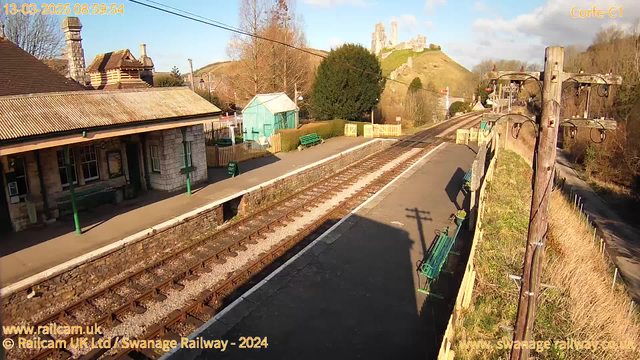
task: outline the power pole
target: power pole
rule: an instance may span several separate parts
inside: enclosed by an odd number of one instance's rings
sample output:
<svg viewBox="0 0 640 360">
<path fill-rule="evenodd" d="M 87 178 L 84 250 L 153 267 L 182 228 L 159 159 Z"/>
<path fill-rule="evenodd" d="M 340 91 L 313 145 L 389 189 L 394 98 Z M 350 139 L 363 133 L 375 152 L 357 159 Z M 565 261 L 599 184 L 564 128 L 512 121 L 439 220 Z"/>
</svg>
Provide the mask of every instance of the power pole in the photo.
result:
<svg viewBox="0 0 640 360">
<path fill-rule="evenodd" d="M 296 107 L 295 120 L 295 126 L 296 130 L 298 128 L 299 120 L 298 98 L 299 97 L 297 89 L 297 83 L 294 83 L 294 98 L 295 96 L 294 102 Z"/>
<path fill-rule="evenodd" d="M 560 126 L 598 128 L 601 132 L 615 127 L 615 122 L 611 120 L 569 119 L 563 123 L 560 118 L 562 83 L 568 79 L 583 84 L 599 84 L 604 86 L 608 95 L 608 85 L 622 84 L 622 77 L 609 74 L 572 74 L 563 72 L 564 48 L 557 46 L 545 48 L 544 72 L 500 72 L 494 71 L 488 74 L 489 79 L 499 80 L 524 81 L 531 78 L 543 81 L 541 101 L 541 115 L 537 120 L 538 132 L 534 160 L 533 192 L 530 210 L 530 216 L 520 293 L 513 341 L 521 343 L 530 341 L 535 318 L 545 246 L 549 230 L 549 205 L 554 176 L 558 130 Z M 510 360 L 524 360 L 529 358 L 529 349 L 513 346 Z M 587 102 L 585 114 L 587 114 L 589 105 Z"/>
<path fill-rule="evenodd" d="M 190 65 L 190 79 L 192 91 L 196 92 L 195 91 L 194 82 L 193 68 L 192 63 L 192 59 L 189 58 L 188 61 Z"/>
<path fill-rule="evenodd" d="M 448 116 L 450 116 L 449 111 L 450 105 L 450 101 L 449 86 L 447 86 L 446 89 L 446 111 Z"/>
</svg>

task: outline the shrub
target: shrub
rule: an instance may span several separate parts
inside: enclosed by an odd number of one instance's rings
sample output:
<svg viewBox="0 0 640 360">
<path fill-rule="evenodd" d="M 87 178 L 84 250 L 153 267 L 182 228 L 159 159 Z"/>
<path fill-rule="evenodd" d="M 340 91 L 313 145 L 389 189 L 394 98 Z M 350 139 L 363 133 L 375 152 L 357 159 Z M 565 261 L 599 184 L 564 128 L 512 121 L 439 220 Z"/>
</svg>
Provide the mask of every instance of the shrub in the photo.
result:
<svg viewBox="0 0 640 360">
<path fill-rule="evenodd" d="M 470 111 L 470 107 L 467 103 L 460 101 L 456 101 L 450 106 L 449 111 L 450 116 L 454 116 L 456 113 L 461 112 L 465 112 Z"/>
<path fill-rule="evenodd" d="M 311 122 L 303 125 L 297 129 L 286 129 L 277 131 L 281 136 L 281 143 L 282 151 L 288 151 L 295 150 L 300 143 L 299 139 L 300 137 L 308 134 L 315 133 L 322 139 L 326 139 L 337 136 L 344 136 L 344 128 L 345 120 L 335 119 L 337 120 Z"/>
</svg>

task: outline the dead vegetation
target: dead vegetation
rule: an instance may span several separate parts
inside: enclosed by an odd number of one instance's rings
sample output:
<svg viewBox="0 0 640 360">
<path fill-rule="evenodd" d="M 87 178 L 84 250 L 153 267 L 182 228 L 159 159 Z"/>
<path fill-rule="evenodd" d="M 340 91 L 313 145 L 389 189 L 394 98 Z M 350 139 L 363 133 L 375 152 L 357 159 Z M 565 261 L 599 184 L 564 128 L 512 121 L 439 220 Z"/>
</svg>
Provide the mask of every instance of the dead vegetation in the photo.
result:
<svg viewBox="0 0 640 360">
<path fill-rule="evenodd" d="M 551 205 L 550 234 L 546 251 L 542 283 L 550 285 L 541 292 L 534 331 L 533 341 L 565 341 L 571 339 L 577 341 L 613 341 L 617 344 L 628 342 L 640 345 L 640 328 L 636 314 L 629 314 L 630 300 L 621 284 L 612 290 L 612 270 L 601 254 L 590 229 L 562 195 L 557 192 L 553 194 Z M 497 340 L 512 340 L 512 334 L 509 330 L 513 325 L 517 308 L 518 286 L 508 275 L 520 275 L 528 225 L 529 207 L 531 196 L 530 182 L 531 170 L 523 158 L 511 151 L 503 151 L 499 156 L 496 173 L 493 182 L 489 184 L 489 194 L 486 206 L 484 240 L 479 244 L 475 259 L 477 278 L 471 307 L 462 314 L 462 318 L 455 330 L 456 342 L 454 348 L 458 359 L 485 359 L 508 358 L 509 349 L 497 349 Z M 530 353 L 538 359 L 637 359 L 640 355 L 639 349 L 604 349 L 599 344 L 599 349 L 563 349 L 558 347 Z M 464 341 L 488 340 L 493 346 L 489 349 L 473 348 Z"/>
</svg>

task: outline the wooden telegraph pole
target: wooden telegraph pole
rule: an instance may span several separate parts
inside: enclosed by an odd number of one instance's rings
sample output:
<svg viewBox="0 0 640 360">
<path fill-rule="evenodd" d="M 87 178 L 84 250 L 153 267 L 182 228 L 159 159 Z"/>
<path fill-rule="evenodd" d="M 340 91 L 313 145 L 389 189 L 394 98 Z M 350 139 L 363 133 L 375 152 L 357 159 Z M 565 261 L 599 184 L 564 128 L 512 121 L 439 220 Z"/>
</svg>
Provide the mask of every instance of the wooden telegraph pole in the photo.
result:
<svg viewBox="0 0 640 360">
<path fill-rule="evenodd" d="M 607 87 L 612 84 L 621 84 L 621 77 L 608 74 L 572 74 L 563 72 L 564 54 L 564 47 L 553 46 L 545 49 L 544 73 L 522 71 L 519 73 L 494 71 L 488 74 L 489 79 L 499 80 L 522 81 L 532 78 L 543 81 L 541 101 L 541 113 L 536 122 L 538 129 L 534 160 L 533 192 L 530 212 L 530 216 L 520 293 L 513 340 L 521 344 L 526 341 L 530 341 L 535 318 L 537 301 L 542 270 L 541 266 L 544 256 L 544 250 L 549 230 L 549 205 L 554 176 L 558 130 L 560 126 L 568 126 L 594 128 L 604 131 L 615 127 L 615 122 L 610 120 L 570 119 L 564 123 L 560 119 L 560 113 L 562 89 L 562 83 L 568 79 L 583 84 L 599 84 Z M 511 353 L 511 360 L 519 360 L 528 359 L 530 349 L 514 346 Z"/>
</svg>

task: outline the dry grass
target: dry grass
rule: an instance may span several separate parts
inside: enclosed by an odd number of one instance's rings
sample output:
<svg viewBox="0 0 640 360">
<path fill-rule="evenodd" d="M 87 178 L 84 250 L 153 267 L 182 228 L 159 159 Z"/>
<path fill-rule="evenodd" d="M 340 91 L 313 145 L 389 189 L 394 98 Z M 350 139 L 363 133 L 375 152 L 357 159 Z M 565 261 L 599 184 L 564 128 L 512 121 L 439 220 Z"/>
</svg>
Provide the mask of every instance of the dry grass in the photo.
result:
<svg viewBox="0 0 640 360">
<path fill-rule="evenodd" d="M 620 289 L 611 291 L 612 271 L 599 253 L 598 244 L 593 243 L 592 232 L 561 194 L 554 192 L 551 203 L 550 235 L 545 258 L 542 282 L 554 286 L 543 290 L 539 299 L 533 339 L 540 341 L 557 341 L 571 339 L 579 341 L 631 341 L 640 345 L 640 329 L 636 318 L 628 318 L 629 297 Z M 462 320 L 455 329 L 455 336 L 458 341 L 454 346 L 457 359 L 489 359 L 508 358 L 509 351 L 505 349 L 482 349 L 463 348 L 460 341 L 479 340 L 493 341 L 511 339 L 512 334 L 504 329 L 513 326 L 517 307 L 518 289 L 513 281 L 507 278 L 508 274 L 521 275 L 528 223 L 529 207 L 531 196 L 530 184 L 531 170 L 523 158 L 512 151 L 502 151 L 499 156 L 496 173 L 493 182 L 489 184 L 489 193 L 485 216 L 485 236 L 478 246 L 475 261 L 477 276 L 471 307 L 462 314 Z M 553 348 L 530 354 L 539 359 L 639 359 L 638 350 L 577 350 Z"/>
<path fill-rule="evenodd" d="M 567 303 L 572 331 L 567 336 L 575 339 L 619 342 L 632 341 L 640 347 L 640 327 L 634 317 L 630 318 L 628 312 L 630 300 L 626 293 L 619 288 L 613 292 L 611 288 L 612 274 L 609 265 L 600 253 L 598 246 L 592 239 L 592 231 L 586 226 L 584 221 L 572 208 L 571 204 L 559 193 L 554 193 L 551 204 L 551 245 L 559 255 L 550 261 L 548 267 L 551 282 L 561 287 L 565 296 L 563 301 Z M 575 354 L 567 358 L 584 359 L 640 359 L 640 348 L 633 351 L 603 349 Z"/>
</svg>

